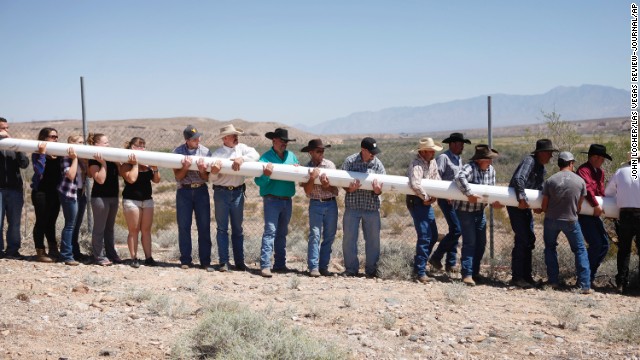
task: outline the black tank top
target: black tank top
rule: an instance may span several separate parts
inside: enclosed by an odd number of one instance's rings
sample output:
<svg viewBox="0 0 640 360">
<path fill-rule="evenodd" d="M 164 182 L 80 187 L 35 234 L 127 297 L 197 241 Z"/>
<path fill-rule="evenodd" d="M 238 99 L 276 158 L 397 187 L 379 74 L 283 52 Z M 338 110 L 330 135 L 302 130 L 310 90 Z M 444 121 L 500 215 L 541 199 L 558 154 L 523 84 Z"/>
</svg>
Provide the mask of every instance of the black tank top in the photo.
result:
<svg viewBox="0 0 640 360">
<path fill-rule="evenodd" d="M 103 198 L 118 197 L 119 193 L 119 185 L 118 180 L 119 176 L 118 171 L 118 167 L 115 163 L 107 161 L 106 178 L 104 184 L 100 184 L 94 180 L 92 190 L 91 196 Z M 102 165 L 97 161 L 92 159 L 89 162 L 89 166 L 96 165 L 99 167 Z"/>
<path fill-rule="evenodd" d="M 137 200 L 139 201 L 148 200 L 152 199 L 152 190 L 151 181 L 153 177 L 152 171 L 148 170 L 146 171 L 139 171 L 138 176 L 135 182 L 131 184 L 125 181 L 125 185 L 123 191 L 123 199 Z"/>
</svg>

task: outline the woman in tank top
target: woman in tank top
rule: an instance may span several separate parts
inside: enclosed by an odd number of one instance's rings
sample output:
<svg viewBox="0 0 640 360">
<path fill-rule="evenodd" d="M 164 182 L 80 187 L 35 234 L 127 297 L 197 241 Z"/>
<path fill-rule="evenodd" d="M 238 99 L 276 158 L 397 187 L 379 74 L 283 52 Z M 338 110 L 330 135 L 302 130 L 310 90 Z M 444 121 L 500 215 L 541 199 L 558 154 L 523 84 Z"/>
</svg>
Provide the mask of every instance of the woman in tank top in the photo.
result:
<svg viewBox="0 0 640 360">
<path fill-rule="evenodd" d="M 147 266 L 155 266 L 156 262 L 152 257 L 151 228 L 153 219 L 154 209 L 154 202 L 152 198 L 152 189 L 151 182 L 158 183 L 160 180 L 160 175 L 156 166 L 150 166 L 139 164 L 134 153 L 129 156 L 128 162 L 121 165 L 119 171 L 125 182 L 123 193 L 123 208 L 124 214 L 128 227 L 128 236 L 127 240 L 131 258 L 131 266 L 135 268 L 139 267 L 140 263 L 137 257 L 138 243 L 139 234 L 145 258 L 144 264 Z M 135 137 L 125 144 L 125 148 L 140 151 L 144 151 L 146 147 L 145 140 L 139 137 Z"/>
</svg>

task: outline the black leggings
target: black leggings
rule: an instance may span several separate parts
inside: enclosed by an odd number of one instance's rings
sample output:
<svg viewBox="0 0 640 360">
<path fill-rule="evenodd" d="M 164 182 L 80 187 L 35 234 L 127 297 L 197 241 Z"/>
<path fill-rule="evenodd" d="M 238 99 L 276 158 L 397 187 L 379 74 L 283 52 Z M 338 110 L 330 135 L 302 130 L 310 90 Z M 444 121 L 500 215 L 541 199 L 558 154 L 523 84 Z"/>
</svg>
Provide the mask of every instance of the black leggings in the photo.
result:
<svg viewBox="0 0 640 360">
<path fill-rule="evenodd" d="M 56 232 L 56 223 L 60 210 L 60 204 L 57 191 L 36 191 L 32 193 L 32 201 L 35 211 L 35 222 L 33 230 L 33 236 L 36 249 L 45 249 L 44 238 L 46 237 L 50 251 L 53 247 L 57 249 Z"/>
</svg>

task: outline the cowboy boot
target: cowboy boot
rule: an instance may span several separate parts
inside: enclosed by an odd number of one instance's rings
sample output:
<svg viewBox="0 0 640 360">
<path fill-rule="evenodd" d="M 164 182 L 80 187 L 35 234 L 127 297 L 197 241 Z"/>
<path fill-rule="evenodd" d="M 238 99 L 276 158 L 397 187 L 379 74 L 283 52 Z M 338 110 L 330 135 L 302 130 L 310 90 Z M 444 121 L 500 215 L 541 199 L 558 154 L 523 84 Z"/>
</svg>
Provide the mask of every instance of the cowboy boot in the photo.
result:
<svg viewBox="0 0 640 360">
<path fill-rule="evenodd" d="M 46 263 L 50 263 L 54 261 L 49 257 L 47 255 L 45 251 L 45 249 L 36 249 L 36 261 Z"/>
</svg>

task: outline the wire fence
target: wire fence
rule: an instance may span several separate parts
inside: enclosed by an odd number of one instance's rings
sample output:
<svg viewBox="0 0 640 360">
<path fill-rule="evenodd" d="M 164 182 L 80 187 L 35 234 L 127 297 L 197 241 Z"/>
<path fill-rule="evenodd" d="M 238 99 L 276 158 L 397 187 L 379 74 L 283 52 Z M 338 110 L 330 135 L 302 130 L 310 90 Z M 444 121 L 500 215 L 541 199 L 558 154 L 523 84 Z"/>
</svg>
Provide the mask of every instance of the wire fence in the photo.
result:
<svg viewBox="0 0 640 360">
<path fill-rule="evenodd" d="M 178 233 L 175 211 L 176 182 L 171 169 L 160 169 L 161 182 L 153 185 L 153 197 L 156 204 L 152 232 L 154 251 L 164 251 L 168 260 L 177 259 L 179 255 L 177 245 Z M 381 202 L 382 228 L 381 233 L 381 243 L 402 242 L 415 245 L 416 234 L 411 217 L 406 208 L 404 194 L 384 193 L 384 187 Z M 495 209 L 494 213 L 495 233 L 493 245 L 488 243 L 483 262 L 485 271 L 495 275 L 501 273 L 508 278 L 510 270 L 513 235 L 506 209 Z M 251 177 L 246 182 L 245 220 L 244 225 L 246 259 L 248 263 L 259 260 L 261 239 L 263 230 L 262 201 L 259 190 Z M 289 258 L 296 257 L 305 262 L 308 231 L 308 201 L 302 188 L 297 185 L 293 203 L 293 213 L 289 228 L 288 244 Z M 386 168 L 387 174 L 405 176 L 408 165 L 415 155 L 411 150 L 418 145 L 418 137 L 398 137 L 379 140 L 378 144 L 382 151 L 378 156 Z M 113 147 L 136 135 L 145 138 L 148 151 L 168 152 L 184 142 L 181 132 L 172 132 L 129 125 L 125 135 L 117 139 L 109 138 Z M 535 145 L 514 143 L 494 163 L 500 185 L 506 186 L 518 163 Z M 30 182 L 33 171 L 31 166 L 23 171 L 25 203 L 22 222 L 22 241 L 24 249 L 33 246 L 32 232 L 34 220 L 34 212 L 30 194 Z M 351 138 L 334 145 L 324 153 L 339 168 L 346 157 L 359 151 L 360 139 Z M 534 273 L 541 278 L 546 278 L 546 268 L 544 264 L 542 225 L 544 215 L 535 215 L 536 247 L 534 251 Z M 562 278 L 569 279 L 575 277 L 574 256 L 563 234 L 559 238 L 558 253 Z M 333 249 L 333 264 L 340 268 L 342 261 L 341 245 L 342 231 L 342 215 L 344 211 L 344 191 L 340 191 L 338 199 L 339 215 L 338 231 Z M 615 245 L 610 251 L 598 274 L 600 281 L 609 282 L 616 274 Z M 11 123 L 11 133 L 13 137 L 34 139 L 40 127 L 30 123 Z M 261 154 L 269 149 L 272 143 L 261 134 L 240 137 L 240 141 L 255 148 Z M 116 222 L 116 242 L 126 258 L 127 226 L 120 210 Z M 201 144 L 213 151 L 221 145 L 221 140 L 216 138 L 218 128 L 200 128 L 204 135 Z M 296 154 L 301 164 L 305 164 L 309 159 L 308 154 L 299 152 L 307 143 L 299 141 L 288 144 L 288 149 Z M 84 252 L 90 252 L 90 233 L 86 216 L 81 229 L 81 242 Z M 448 227 L 437 205 L 435 209 L 440 239 L 444 236 Z M 215 243 L 216 222 L 212 213 L 211 233 L 213 241 L 212 260 L 217 262 L 217 247 Z M 81 133 L 81 127 L 66 132 L 59 129 L 60 142 L 72 133 Z M 463 159 L 470 159 L 474 147 L 468 146 L 462 155 Z M 63 226 L 63 219 L 60 213 L 57 226 L 59 234 Z M 548 167 L 549 175 L 557 171 L 553 161 Z M 212 189 L 211 191 L 211 210 L 214 211 Z M 192 239 L 197 239 L 194 225 Z M 472 139 L 475 145 L 483 139 Z M 637 266 L 637 260 L 633 259 L 632 265 Z M 407 262 L 414 261 L 411 255 Z M 615 233 L 611 231 L 611 235 L 615 240 Z M 121 190 L 124 183 L 120 180 Z M 88 131 L 92 130 L 91 122 Z M 102 130 L 109 136 L 108 131 Z"/>
</svg>

